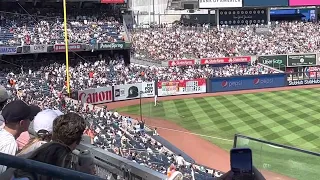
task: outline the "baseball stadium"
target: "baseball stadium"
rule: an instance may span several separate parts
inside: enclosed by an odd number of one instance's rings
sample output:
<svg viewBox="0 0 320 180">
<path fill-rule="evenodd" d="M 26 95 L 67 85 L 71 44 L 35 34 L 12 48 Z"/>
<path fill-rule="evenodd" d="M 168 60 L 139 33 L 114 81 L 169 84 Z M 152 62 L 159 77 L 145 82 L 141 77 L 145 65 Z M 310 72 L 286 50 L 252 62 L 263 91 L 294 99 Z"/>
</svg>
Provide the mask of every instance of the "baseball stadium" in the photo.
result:
<svg viewBox="0 0 320 180">
<path fill-rule="evenodd" d="M 0 0 L 0 180 L 170 180 L 226 180 L 230 179 L 257 180 L 320 180 L 320 106 L 319 102 L 320 82 L 320 2 L 315 0 L 104 0 Z M 239 152 L 236 159 L 233 152 Z"/>
</svg>

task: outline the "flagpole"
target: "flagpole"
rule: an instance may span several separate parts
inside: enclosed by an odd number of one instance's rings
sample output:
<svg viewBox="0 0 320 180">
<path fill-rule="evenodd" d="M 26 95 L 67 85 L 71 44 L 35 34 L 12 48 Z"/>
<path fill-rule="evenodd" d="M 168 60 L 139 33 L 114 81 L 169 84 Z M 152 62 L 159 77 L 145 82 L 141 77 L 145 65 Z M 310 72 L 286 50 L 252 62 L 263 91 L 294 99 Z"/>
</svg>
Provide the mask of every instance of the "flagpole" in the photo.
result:
<svg viewBox="0 0 320 180">
<path fill-rule="evenodd" d="M 66 69 L 67 85 L 67 92 L 70 97 L 70 81 L 69 70 L 69 66 L 68 49 L 68 40 L 67 23 L 67 13 L 66 0 L 63 0 L 63 6 L 64 22 L 64 33 L 65 49 L 66 65 Z"/>
</svg>

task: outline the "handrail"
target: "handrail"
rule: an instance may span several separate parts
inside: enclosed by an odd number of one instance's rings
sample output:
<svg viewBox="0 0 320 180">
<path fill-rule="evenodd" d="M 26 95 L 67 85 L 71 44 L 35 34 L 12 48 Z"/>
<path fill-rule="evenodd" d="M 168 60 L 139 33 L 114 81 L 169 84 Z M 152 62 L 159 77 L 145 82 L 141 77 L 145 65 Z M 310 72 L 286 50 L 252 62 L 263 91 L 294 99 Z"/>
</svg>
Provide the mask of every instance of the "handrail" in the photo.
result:
<svg viewBox="0 0 320 180">
<path fill-rule="evenodd" d="M 102 162 L 98 165 L 105 169 L 110 170 L 110 166 L 117 169 L 122 171 L 123 173 L 128 172 L 137 176 L 143 179 L 144 180 L 162 180 L 167 179 L 165 175 L 141 165 L 135 163 L 127 159 L 97 147 L 92 145 L 81 143 L 77 148 L 77 149 L 82 150 L 86 149 L 91 151 L 90 152 L 96 157 L 94 158 Z"/>
<path fill-rule="evenodd" d="M 245 139 L 249 139 L 250 140 L 259 142 L 275 146 L 288 149 L 295 151 L 298 151 L 299 152 L 308 154 L 316 156 L 320 156 L 320 153 L 318 153 L 302 149 L 299 148 L 286 145 L 275 143 L 268 141 L 256 138 L 254 138 L 247 136 L 239 134 L 235 134 L 234 148 L 235 147 L 236 147 L 237 138 L 240 137 Z"/>
<path fill-rule="evenodd" d="M 0 164 L 3 165 L 14 168 L 18 169 L 22 169 L 31 172 L 35 172 L 35 173 L 49 176 L 62 179 L 73 180 L 103 180 L 103 179 L 97 176 L 95 176 L 72 170 L 40 162 L 32 160 L 14 156 L 2 153 L 0 153 Z"/>
</svg>

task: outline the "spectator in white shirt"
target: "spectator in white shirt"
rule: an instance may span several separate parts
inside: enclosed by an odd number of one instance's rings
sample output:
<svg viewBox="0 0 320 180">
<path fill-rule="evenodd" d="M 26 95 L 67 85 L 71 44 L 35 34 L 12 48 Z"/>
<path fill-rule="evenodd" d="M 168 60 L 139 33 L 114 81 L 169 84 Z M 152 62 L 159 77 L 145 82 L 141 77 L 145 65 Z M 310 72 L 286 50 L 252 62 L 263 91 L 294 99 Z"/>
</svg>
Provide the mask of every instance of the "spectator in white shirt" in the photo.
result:
<svg viewBox="0 0 320 180">
<path fill-rule="evenodd" d="M 186 163 L 183 157 L 179 154 L 178 157 L 177 155 L 175 159 L 178 166 L 179 167 L 181 167 L 185 165 Z"/>
<path fill-rule="evenodd" d="M 3 153 L 11 155 L 16 155 L 18 148 L 18 144 L 17 146 L 16 140 L 20 135 L 23 132 L 27 131 L 29 127 L 30 123 L 30 122 L 33 118 L 35 116 L 32 111 L 32 108 L 25 103 L 25 102 L 18 100 L 11 102 L 4 107 L 2 111 L 2 115 L 5 121 L 5 125 L 3 129 L 0 130 L 0 152 Z M 6 170 L 6 166 L 0 166 L 0 173 L 4 172 Z"/>
</svg>

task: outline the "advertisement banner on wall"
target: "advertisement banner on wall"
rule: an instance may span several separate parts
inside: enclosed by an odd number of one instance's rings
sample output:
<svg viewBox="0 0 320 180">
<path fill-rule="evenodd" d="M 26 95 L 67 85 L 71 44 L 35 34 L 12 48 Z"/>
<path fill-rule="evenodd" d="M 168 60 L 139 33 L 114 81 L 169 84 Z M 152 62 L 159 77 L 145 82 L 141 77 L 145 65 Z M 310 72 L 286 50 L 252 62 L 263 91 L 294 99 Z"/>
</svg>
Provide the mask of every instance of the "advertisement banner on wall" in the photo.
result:
<svg viewBox="0 0 320 180">
<path fill-rule="evenodd" d="M 82 49 L 82 44 L 68 44 L 69 47 L 68 50 L 73 51 L 81 51 Z M 55 44 L 54 47 L 54 51 L 57 52 L 64 52 L 66 47 L 65 48 L 65 44 Z"/>
<path fill-rule="evenodd" d="M 206 92 L 206 79 L 193 79 L 195 80 L 191 80 L 171 81 L 162 81 L 158 82 L 158 96 L 163 96 L 178 95 L 189 94 L 198 93 L 202 93 Z"/>
<path fill-rule="evenodd" d="M 83 103 L 94 104 L 98 104 L 110 102 L 114 99 L 113 98 L 112 87 L 101 87 L 99 88 L 95 88 L 83 90 L 78 92 L 78 100 L 82 102 Z"/>
<path fill-rule="evenodd" d="M 244 7 L 287 7 L 288 5 L 288 0 L 268 0 L 264 1 L 254 0 L 243 0 L 244 2 Z"/>
<path fill-rule="evenodd" d="M 305 67 L 304 69 L 305 75 L 306 77 L 311 78 L 320 78 L 320 67 Z"/>
<path fill-rule="evenodd" d="M 244 90 L 253 89 L 270 88 L 286 86 L 287 82 L 286 75 L 284 74 L 267 74 L 269 75 L 251 76 L 246 76 L 219 78 L 210 79 L 211 83 L 211 92 L 220 92 L 229 91 Z"/>
<path fill-rule="evenodd" d="M 276 68 L 281 67 L 287 66 L 287 55 L 273 55 L 269 56 L 258 56 L 258 62 L 265 65 Z"/>
<path fill-rule="evenodd" d="M 222 64 L 239 63 L 247 63 L 251 62 L 251 56 L 246 56 L 244 57 L 231 57 L 215 58 L 204 58 L 200 60 L 200 64 L 203 65 L 208 64 L 212 65 L 217 64 Z"/>
<path fill-rule="evenodd" d="M 47 52 L 47 45 L 31 45 L 30 48 L 30 52 L 33 53 L 42 53 Z"/>
<path fill-rule="evenodd" d="M 17 47 L 0 47 L 0 54 L 13 54 L 17 53 Z"/>
<path fill-rule="evenodd" d="M 98 48 L 102 50 L 110 50 L 125 49 L 130 48 L 131 44 L 130 43 L 122 42 L 112 42 L 114 43 L 106 42 L 101 42 L 103 43 L 98 43 Z"/>
<path fill-rule="evenodd" d="M 316 6 L 320 5 L 320 1 L 318 0 L 289 0 L 289 6 Z"/>
<path fill-rule="evenodd" d="M 114 88 L 114 99 L 115 101 L 132 99 L 139 98 L 140 98 L 140 92 L 142 92 L 141 97 L 153 97 L 154 95 L 154 83 L 150 82 L 145 82 L 143 83 L 128 84 L 120 85 L 115 85 Z M 146 92 L 145 94 L 145 90 L 147 90 Z"/>
<path fill-rule="evenodd" d="M 151 97 L 155 96 L 155 82 L 143 82 L 142 85 L 142 90 L 143 92 L 142 97 Z"/>
<path fill-rule="evenodd" d="M 289 67 L 302 66 L 312 66 L 316 65 L 316 54 L 298 54 L 296 55 L 288 55 L 288 63 L 287 63 Z"/>
<path fill-rule="evenodd" d="M 219 8 L 223 8 L 238 7 L 242 7 L 242 0 L 199 0 L 199 8 L 208 9 Z"/>
<path fill-rule="evenodd" d="M 184 66 L 195 65 L 195 60 L 193 59 L 185 59 L 181 60 L 170 60 L 168 61 L 168 65 L 169 67 L 174 66 Z"/>
<path fill-rule="evenodd" d="M 288 86 L 294 86 L 307 85 L 320 84 L 320 79 L 306 79 L 304 80 L 288 80 Z"/>
</svg>

